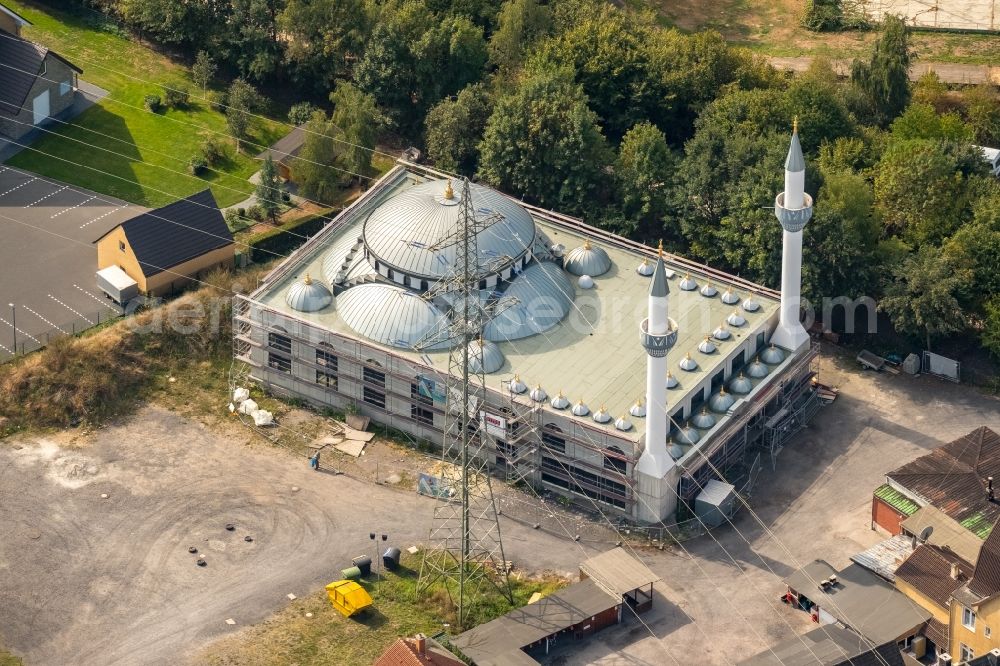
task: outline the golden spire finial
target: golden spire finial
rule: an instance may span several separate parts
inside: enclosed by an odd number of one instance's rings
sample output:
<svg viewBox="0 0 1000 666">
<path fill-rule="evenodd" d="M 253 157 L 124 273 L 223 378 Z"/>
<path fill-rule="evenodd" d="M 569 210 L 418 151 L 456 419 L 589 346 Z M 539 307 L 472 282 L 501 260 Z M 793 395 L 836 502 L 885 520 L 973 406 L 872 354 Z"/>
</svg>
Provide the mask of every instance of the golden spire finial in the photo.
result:
<svg viewBox="0 0 1000 666">
<path fill-rule="evenodd" d="M 311 285 L 312 281 L 311 277 L 309 273 L 306 273 L 305 277 L 303 281 L 305 285 Z"/>
<path fill-rule="evenodd" d="M 583 247 L 583 249 L 588 250 L 592 249 L 591 248 L 591 244 L 589 239 L 585 239 Z"/>
<path fill-rule="evenodd" d="M 798 115 L 793 116 L 793 133 L 798 133 Z"/>
<path fill-rule="evenodd" d="M 446 200 L 450 200 L 454 198 L 454 192 L 452 186 L 450 178 L 448 181 L 443 195 Z"/>
<path fill-rule="evenodd" d="M 658 245 L 658 255 L 661 259 L 663 256 L 664 251 L 663 248 L 663 243 L 662 239 L 660 239 Z"/>
</svg>

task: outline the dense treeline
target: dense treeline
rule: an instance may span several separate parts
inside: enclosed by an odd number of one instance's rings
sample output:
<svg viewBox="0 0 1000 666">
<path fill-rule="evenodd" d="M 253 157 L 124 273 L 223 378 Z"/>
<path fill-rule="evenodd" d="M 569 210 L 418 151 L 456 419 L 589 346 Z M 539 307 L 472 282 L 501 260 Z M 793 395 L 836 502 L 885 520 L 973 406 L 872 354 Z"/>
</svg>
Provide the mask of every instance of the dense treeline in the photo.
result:
<svg viewBox="0 0 1000 666">
<path fill-rule="evenodd" d="M 685 34 L 659 26 L 652 16 L 620 10 L 601 0 L 506 0 L 501 6 L 484 0 L 217 0 L 95 0 L 145 36 L 195 54 L 203 52 L 229 72 L 261 86 L 292 86 L 302 99 L 332 99 L 333 115 L 306 106 L 293 109 L 294 122 L 309 122 L 312 131 L 305 152 L 314 163 L 304 191 L 320 194 L 337 184 L 332 165 L 360 174 L 371 166 L 363 150 L 345 150 L 338 134 L 364 146 L 389 133 L 423 146 L 438 167 L 478 177 L 516 195 L 647 242 L 662 238 L 674 249 L 757 281 L 777 285 L 780 271 L 780 232 L 770 207 L 780 184 L 792 117 L 798 116 L 809 167 L 807 181 L 816 201 L 814 218 L 805 232 L 804 294 L 816 303 L 823 297 L 874 296 L 899 331 L 929 345 L 953 333 L 971 333 L 1000 357 L 1000 189 L 974 145 L 1000 141 L 1000 101 L 992 86 L 954 92 L 929 75 L 913 87 L 906 76 L 913 57 L 902 21 L 887 19 L 869 58 L 855 62 L 848 80 L 840 80 L 823 61 L 796 78 L 775 71 L 757 56 L 729 45 L 716 32 Z"/>
</svg>

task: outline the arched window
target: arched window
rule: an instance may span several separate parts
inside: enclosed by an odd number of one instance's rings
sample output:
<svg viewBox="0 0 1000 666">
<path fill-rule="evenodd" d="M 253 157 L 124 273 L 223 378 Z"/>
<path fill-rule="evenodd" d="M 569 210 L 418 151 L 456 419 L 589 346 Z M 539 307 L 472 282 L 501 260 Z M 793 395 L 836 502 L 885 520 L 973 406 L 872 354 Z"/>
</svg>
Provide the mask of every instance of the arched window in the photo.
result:
<svg viewBox="0 0 1000 666">
<path fill-rule="evenodd" d="M 604 455 L 604 468 L 610 470 L 615 471 L 622 474 L 626 473 L 627 466 L 626 457 L 623 451 L 618 446 L 610 446 L 606 451 Z"/>
<path fill-rule="evenodd" d="M 562 430 L 556 425 L 550 423 L 544 425 L 542 429 L 541 439 L 543 444 L 551 450 L 565 454 L 566 446 L 566 441 L 562 436 Z"/>
</svg>

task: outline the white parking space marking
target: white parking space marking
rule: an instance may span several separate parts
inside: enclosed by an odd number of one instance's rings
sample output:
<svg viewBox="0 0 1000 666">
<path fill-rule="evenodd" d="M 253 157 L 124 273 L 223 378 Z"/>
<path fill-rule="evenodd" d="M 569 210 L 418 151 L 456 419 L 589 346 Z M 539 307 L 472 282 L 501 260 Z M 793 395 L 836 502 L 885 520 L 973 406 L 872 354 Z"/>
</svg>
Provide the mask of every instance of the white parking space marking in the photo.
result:
<svg viewBox="0 0 1000 666">
<path fill-rule="evenodd" d="M 119 314 L 121 313 L 117 308 L 113 306 L 104 299 L 102 299 L 85 289 L 76 284 L 72 284 L 75 288 L 109 309 Z"/>
<path fill-rule="evenodd" d="M 15 331 L 29 338 L 39 344 L 42 342 L 30 334 L 19 328 Z M 12 324 L 1 317 L 0 316 L 0 321 L 7 326 L 11 326 L 13 328 Z"/>
<path fill-rule="evenodd" d="M 58 330 L 65 334 L 69 333 L 27 306 L 25 305 L 20 306 L 29 312 L 30 312 L 47 324 L 53 328 Z"/>
<path fill-rule="evenodd" d="M 37 180 L 37 178 L 32 178 L 0 194 L 0 198 L 1 197 L 5 196 L 18 189 Z"/>
<path fill-rule="evenodd" d="M 91 224 L 99 220 L 123 209 L 128 206 L 119 206 L 83 224 L 78 228 L 82 229 Z"/>
<path fill-rule="evenodd" d="M 93 200 L 97 198 L 96 195 L 93 195 L 81 202 L 71 207 L 62 210 L 50 216 L 50 219 L 53 219 L 65 213 L 73 210 L 88 203 Z"/>
<path fill-rule="evenodd" d="M 51 294 L 48 294 L 48 297 L 72 312 L 82 319 L 92 325 L 96 324 L 94 322 L 79 312 L 62 301 Z"/>
<path fill-rule="evenodd" d="M 1 349 L 9 354 L 14 355 L 15 355 L 15 353 L 5 346 L 1 344 L 0 345 L 0 349 Z"/>
<path fill-rule="evenodd" d="M 41 202 L 65 190 L 70 186 L 64 185 L 58 189 L 53 191 L 49 193 L 37 200 L 31 203 L 24 206 L 24 208 L 28 208 L 32 207 Z"/>
</svg>

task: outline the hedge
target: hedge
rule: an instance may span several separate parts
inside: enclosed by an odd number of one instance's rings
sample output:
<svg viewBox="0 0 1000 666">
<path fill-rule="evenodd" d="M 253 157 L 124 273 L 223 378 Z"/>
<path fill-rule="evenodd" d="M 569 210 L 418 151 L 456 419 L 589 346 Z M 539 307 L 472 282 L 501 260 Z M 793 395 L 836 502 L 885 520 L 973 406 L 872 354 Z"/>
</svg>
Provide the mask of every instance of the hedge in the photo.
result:
<svg viewBox="0 0 1000 666">
<path fill-rule="evenodd" d="M 335 211 L 331 210 L 304 217 L 275 228 L 251 235 L 244 241 L 249 247 L 251 261 L 256 262 L 268 261 L 279 255 L 283 256 L 288 255 L 317 233 L 334 218 Z"/>
</svg>

